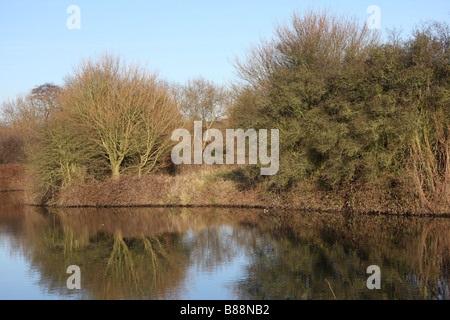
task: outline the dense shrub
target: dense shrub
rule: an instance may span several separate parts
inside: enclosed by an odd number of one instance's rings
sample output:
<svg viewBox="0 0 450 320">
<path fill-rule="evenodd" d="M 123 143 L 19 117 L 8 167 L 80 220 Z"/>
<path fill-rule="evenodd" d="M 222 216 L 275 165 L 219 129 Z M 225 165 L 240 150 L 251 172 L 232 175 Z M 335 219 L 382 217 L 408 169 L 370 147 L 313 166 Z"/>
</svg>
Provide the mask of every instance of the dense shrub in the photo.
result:
<svg viewBox="0 0 450 320">
<path fill-rule="evenodd" d="M 379 41 L 377 34 L 353 20 L 331 16 L 327 13 L 310 13 L 303 16 L 294 15 L 290 26 L 278 26 L 273 40 L 263 43 L 249 54 L 247 60 L 236 64 L 241 81 L 235 84 L 237 102 L 232 111 L 232 119 L 237 127 L 280 129 L 280 174 L 269 179 L 268 184 L 273 190 L 285 191 L 303 179 L 310 179 L 325 188 L 338 190 L 355 183 L 369 184 L 382 181 L 387 186 L 407 181 L 414 181 L 417 193 L 426 207 L 449 199 L 450 169 L 449 137 L 450 133 L 449 74 L 449 29 L 445 24 L 432 23 L 417 29 L 410 39 L 401 42 L 398 38 L 383 43 Z"/>
</svg>

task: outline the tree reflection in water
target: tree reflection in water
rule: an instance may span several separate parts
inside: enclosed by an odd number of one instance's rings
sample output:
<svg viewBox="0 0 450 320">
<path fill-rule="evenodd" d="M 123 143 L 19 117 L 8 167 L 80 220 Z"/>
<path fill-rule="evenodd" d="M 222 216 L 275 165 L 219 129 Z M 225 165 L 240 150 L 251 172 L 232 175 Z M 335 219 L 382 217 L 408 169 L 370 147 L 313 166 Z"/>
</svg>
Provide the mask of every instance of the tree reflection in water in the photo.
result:
<svg viewBox="0 0 450 320">
<path fill-rule="evenodd" d="M 320 213 L 286 213 L 263 219 L 261 232 L 266 241 L 264 246 L 258 245 L 253 247 L 253 262 L 247 270 L 247 277 L 236 286 L 236 294 L 242 299 L 335 299 L 334 295 L 339 299 L 449 299 L 450 232 L 450 221 L 446 219 L 434 219 L 376 216 L 342 215 Z M 368 290 L 366 286 L 368 276 L 365 272 L 369 265 L 380 265 L 382 272 L 382 290 Z M 279 221 L 277 226 L 268 222 Z"/>
<path fill-rule="evenodd" d="M 309 212 L 277 212 L 265 213 L 260 210 L 228 209 L 159 209 L 151 208 L 117 209 L 41 209 L 23 206 L 10 194 L 2 194 L 0 204 L 0 228 L 9 230 L 16 244 L 12 250 L 21 250 L 40 275 L 40 286 L 63 296 L 75 295 L 65 287 L 68 275 L 65 271 L 69 265 L 78 265 L 82 271 L 81 299 L 181 299 L 190 288 L 186 285 L 192 265 L 201 271 L 219 275 L 222 266 L 237 260 L 238 256 L 245 257 L 240 276 L 229 283 L 236 299 L 345 299 L 449 299 L 450 223 L 449 219 L 409 218 L 397 216 L 375 216 Z M 370 291 L 366 286 L 366 268 L 371 265 L 380 265 L 382 273 L 382 289 Z"/>
</svg>

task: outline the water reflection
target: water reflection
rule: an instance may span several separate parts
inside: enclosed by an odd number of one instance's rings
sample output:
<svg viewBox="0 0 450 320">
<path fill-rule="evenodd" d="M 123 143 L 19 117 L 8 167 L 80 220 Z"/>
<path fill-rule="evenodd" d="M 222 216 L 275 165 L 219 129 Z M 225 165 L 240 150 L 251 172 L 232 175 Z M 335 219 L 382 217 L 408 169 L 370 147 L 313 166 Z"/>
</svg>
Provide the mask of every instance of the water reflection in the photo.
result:
<svg viewBox="0 0 450 320">
<path fill-rule="evenodd" d="M 212 209 L 164 209 L 146 208 L 124 209 L 43 209 L 22 206 L 18 193 L 1 193 L 0 198 L 0 251 L 9 253 L 0 255 L 0 265 L 11 270 L 24 268 L 34 272 L 34 276 L 16 280 L 18 294 L 31 299 L 63 298 L 92 299 L 335 299 L 445 299 L 449 299 L 450 223 L 449 219 L 439 219 L 346 215 L 322 213 L 284 212 L 265 213 L 260 210 Z M 66 267 L 77 264 L 82 270 L 82 291 L 71 291 L 66 288 Z M 368 290 L 366 286 L 366 268 L 374 264 L 380 266 L 382 271 L 382 290 Z M 10 274 L 2 272 L 0 276 L 0 299 L 11 299 Z"/>
</svg>

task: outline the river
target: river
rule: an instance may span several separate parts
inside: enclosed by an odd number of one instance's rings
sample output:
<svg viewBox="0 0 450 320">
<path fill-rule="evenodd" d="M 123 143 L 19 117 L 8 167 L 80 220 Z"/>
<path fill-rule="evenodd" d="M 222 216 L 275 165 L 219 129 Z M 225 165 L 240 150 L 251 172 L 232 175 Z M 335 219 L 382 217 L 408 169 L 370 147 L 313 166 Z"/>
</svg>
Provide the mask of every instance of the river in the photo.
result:
<svg viewBox="0 0 450 320">
<path fill-rule="evenodd" d="M 47 209 L 22 205 L 21 192 L 2 192 L 0 196 L 0 300 L 19 299 L 149 299 L 210 300 L 311 299 L 315 300 L 352 299 L 418 299 L 450 300 L 450 219 L 400 216 L 360 215 L 341 213 L 269 211 L 250 209 L 188 208 L 115 208 Z M 369 289 L 367 280 L 372 275 L 367 272 L 368 266 L 379 266 L 381 289 Z M 79 266 L 79 282 L 81 289 L 69 289 L 67 283 L 72 274 L 66 271 L 69 266 Z"/>
</svg>

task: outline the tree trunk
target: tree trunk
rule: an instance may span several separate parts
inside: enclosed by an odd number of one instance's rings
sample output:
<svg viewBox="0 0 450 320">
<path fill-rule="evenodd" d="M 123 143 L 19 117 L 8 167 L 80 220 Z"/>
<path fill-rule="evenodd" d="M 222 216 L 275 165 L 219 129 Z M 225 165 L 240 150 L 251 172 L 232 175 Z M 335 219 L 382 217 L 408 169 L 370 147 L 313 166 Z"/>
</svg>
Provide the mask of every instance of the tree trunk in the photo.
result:
<svg viewBox="0 0 450 320">
<path fill-rule="evenodd" d="M 120 163 L 118 162 L 113 162 L 115 163 L 111 163 L 111 167 L 112 175 L 113 180 L 119 180 L 120 176 Z"/>
</svg>

